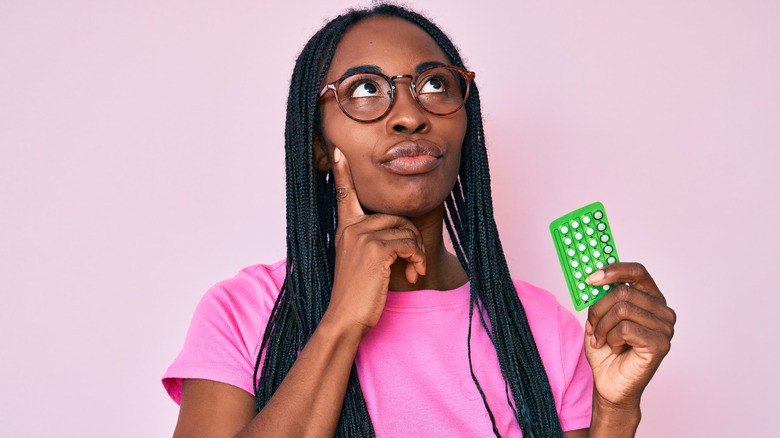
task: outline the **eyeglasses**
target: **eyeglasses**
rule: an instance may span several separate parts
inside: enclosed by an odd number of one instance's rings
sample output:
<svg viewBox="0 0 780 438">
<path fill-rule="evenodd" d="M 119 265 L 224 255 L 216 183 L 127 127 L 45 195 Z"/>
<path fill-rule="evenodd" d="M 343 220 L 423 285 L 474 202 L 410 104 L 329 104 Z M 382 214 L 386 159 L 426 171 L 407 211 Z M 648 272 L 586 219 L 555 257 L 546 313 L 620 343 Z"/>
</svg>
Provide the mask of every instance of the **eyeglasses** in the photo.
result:
<svg viewBox="0 0 780 438">
<path fill-rule="evenodd" d="M 388 114 L 393 105 L 396 89 L 395 80 L 403 78 L 411 79 L 410 90 L 417 103 L 428 113 L 439 116 L 445 116 L 457 112 L 465 103 L 470 91 L 470 85 L 476 74 L 453 66 L 434 66 L 426 68 L 416 75 L 400 75 L 389 77 L 379 72 L 357 72 L 346 75 L 334 82 L 326 85 L 320 93 L 320 97 L 324 96 L 328 90 L 333 90 L 338 104 L 344 113 L 353 120 L 366 123 L 379 120 Z"/>
</svg>

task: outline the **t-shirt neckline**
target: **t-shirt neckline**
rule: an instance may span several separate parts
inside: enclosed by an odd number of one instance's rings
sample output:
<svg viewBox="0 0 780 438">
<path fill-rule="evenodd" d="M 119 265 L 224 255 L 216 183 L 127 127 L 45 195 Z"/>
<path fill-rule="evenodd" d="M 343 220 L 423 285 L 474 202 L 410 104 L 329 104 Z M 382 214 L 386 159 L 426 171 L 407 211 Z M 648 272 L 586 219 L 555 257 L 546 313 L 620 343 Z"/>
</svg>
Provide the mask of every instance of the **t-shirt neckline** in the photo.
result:
<svg viewBox="0 0 780 438">
<path fill-rule="evenodd" d="M 468 304 L 470 295 L 470 282 L 466 282 L 465 284 L 457 288 L 450 290 L 434 290 L 428 289 L 412 291 L 388 291 L 387 300 L 385 305 L 385 309 L 394 309 L 415 308 L 419 309 L 428 308 L 456 307 L 464 304 Z"/>
</svg>

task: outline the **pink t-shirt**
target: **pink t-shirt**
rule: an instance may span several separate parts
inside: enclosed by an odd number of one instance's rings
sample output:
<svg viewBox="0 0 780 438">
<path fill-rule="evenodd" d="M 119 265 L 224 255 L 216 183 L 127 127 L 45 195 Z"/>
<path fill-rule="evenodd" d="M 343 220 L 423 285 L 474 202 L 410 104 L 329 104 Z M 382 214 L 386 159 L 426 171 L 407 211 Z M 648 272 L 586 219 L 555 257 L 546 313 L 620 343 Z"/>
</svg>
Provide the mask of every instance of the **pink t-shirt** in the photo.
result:
<svg viewBox="0 0 780 438">
<path fill-rule="evenodd" d="M 469 371 L 467 348 L 469 288 L 467 284 L 457 289 L 446 291 L 389 292 L 385 308 L 378 324 L 368 334 L 360 345 L 356 359 L 358 373 L 370 416 L 378 437 L 415 436 L 424 428 L 426 436 L 454 437 L 491 435 L 492 428 L 489 417 Z M 273 265 L 257 265 L 244 269 L 235 277 L 211 287 L 198 305 L 181 352 L 163 376 L 163 384 L 173 400 L 180 403 L 182 378 L 208 379 L 234 385 L 253 394 L 252 375 L 262 336 L 272 308 L 285 277 L 285 262 L 281 261 Z M 586 428 L 590 426 L 592 387 L 592 374 L 583 352 L 583 330 L 572 314 L 559 305 L 550 293 L 521 281 L 515 281 L 515 287 L 527 313 L 531 329 L 550 382 L 558 414 L 564 431 Z M 494 348 L 476 314 L 472 322 L 472 357 L 474 372 L 485 394 L 502 437 L 521 436 L 520 428 L 506 399 L 505 387 Z"/>
</svg>

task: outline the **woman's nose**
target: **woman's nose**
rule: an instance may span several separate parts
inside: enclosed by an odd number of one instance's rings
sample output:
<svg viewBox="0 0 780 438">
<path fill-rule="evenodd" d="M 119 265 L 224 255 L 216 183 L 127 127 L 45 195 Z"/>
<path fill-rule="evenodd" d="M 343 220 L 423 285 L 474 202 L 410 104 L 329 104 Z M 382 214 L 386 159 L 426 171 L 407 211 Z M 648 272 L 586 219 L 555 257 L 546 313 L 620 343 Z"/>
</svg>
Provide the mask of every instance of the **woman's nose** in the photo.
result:
<svg viewBox="0 0 780 438">
<path fill-rule="evenodd" d="M 414 97 L 411 91 L 411 85 L 402 83 L 397 85 L 393 105 L 387 117 L 387 125 L 388 129 L 396 133 L 403 133 L 412 134 L 425 132 L 430 129 L 430 114 L 421 107 Z"/>
</svg>

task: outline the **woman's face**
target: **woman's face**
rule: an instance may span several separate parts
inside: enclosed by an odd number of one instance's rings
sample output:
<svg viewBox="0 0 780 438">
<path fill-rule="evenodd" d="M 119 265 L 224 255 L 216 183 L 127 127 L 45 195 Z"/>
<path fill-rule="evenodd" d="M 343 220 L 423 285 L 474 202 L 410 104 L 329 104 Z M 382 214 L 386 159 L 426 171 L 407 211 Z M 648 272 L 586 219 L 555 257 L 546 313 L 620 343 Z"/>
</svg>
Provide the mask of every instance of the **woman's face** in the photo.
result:
<svg viewBox="0 0 780 438">
<path fill-rule="evenodd" d="M 338 147 L 348 160 L 358 197 L 364 208 L 371 211 L 411 217 L 418 217 L 440 206 L 449 194 L 457 178 L 467 121 L 465 108 L 449 116 L 436 116 L 426 112 L 415 101 L 410 91 L 409 79 L 396 79 L 396 93 L 392 109 L 383 119 L 369 123 L 361 123 L 347 117 L 339 107 L 333 92 L 327 92 L 320 104 L 323 134 L 331 154 L 334 147 Z M 436 43 L 424 30 L 409 22 L 396 17 L 372 17 L 356 23 L 345 34 L 338 46 L 324 83 L 334 82 L 351 69 L 369 66 L 360 70 L 376 68 L 389 77 L 403 74 L 414 75 L 422 68 L 433 63 L 450 64 L 450 60 Z"/>
</svg>

